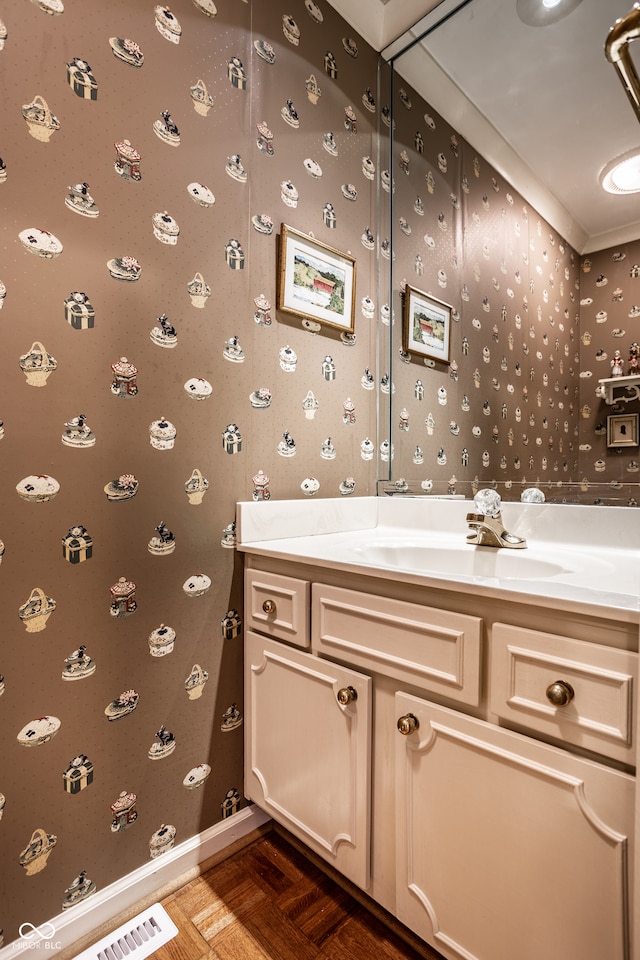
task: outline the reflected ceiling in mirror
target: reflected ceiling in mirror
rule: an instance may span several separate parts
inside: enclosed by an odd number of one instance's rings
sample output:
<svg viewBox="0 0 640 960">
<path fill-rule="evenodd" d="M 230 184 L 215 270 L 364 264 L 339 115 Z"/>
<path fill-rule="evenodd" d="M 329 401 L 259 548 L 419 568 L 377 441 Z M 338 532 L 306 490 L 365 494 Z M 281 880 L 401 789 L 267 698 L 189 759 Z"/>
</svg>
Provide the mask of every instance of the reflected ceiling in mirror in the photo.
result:
<svg viewBox="0 0 640 960">
<path fill-rule="evenodd" d="M 517 15 L 537 3 L 541 18 L 553 19 L 559 7 L 544 9 L 541 0 L 444 0 L 400 39 L 382 52 L 384 57 L 393 57 L 395 69 L 535 206 L 581 254 L 640 237 L 638 213 L 602 190 L 598 175 L 611 159 L 639 146 L 640 128 L 614 70 L 604 55 L 605 40 L 614 21 L 627 14 L 632 0 L 570 0 L 560 20 L 536 27 L 529 26 Z"/>
</svg>

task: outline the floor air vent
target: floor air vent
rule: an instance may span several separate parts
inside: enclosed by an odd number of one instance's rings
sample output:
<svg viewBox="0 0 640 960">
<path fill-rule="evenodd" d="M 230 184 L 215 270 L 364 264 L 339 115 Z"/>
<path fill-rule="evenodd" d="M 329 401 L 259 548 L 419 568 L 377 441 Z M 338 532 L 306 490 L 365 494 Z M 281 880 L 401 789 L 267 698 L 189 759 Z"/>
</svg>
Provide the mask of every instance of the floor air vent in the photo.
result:
<svg viewBox="0 0 640 960">
<path fill-rule="evenodd" d="M 116 929 L 86 950 L 76 956 L 76 960 L 129 960 L 142 960 L 151 956 L 163 945 L 175 937 L 180 932 L 160 903 L 156 903 Z"/>
</svg>

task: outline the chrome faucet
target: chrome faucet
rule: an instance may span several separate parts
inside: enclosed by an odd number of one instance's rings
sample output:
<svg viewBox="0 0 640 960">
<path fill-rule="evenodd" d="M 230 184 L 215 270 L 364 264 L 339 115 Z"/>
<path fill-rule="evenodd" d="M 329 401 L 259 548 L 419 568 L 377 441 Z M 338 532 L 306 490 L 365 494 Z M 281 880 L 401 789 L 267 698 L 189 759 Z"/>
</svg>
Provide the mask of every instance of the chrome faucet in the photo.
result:
<svg viewBox="0 0 640 960">
<path fill-rule="evenodd" d="M 482 489 L 475 495 L 474 502 L 476 512 L 467 514 L 466 521 L 471 531 L 467 536 L 467 543 L 475 545 L 502 548 L 521 549 L 527 546 L 526 540 L 507 532 L 503 524 L 501 513 L 501 498 L 495 490 L 489 489 Z"/>
</svg>

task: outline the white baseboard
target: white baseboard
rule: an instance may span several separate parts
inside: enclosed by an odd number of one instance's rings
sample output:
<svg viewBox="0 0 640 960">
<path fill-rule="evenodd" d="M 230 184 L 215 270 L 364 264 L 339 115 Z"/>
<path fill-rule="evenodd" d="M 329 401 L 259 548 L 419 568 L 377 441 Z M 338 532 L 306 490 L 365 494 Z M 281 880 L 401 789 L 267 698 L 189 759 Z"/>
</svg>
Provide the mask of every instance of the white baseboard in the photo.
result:
<svg viewBox="0 0 640 960">
<path fill-rule="evenodd" d="M 169 884 L 176 878 L 186 873 L 269 821 L 269 816 L 253 804 L 157 857 L 70 909 L 59 914 L 37 928 L 27 921 L 23 925 L 23 935 L 0 950 L 0 960 L 10 960 L 28 954 L 42 960 L 66 949 L 99 928 Z"/>
</svg>

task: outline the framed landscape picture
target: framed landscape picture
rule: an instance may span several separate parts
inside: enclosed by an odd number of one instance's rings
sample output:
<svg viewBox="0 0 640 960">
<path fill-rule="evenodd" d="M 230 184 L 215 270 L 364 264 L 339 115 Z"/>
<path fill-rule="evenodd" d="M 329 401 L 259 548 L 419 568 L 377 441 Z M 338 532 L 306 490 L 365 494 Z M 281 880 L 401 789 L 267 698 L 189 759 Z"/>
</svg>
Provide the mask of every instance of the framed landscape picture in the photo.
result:
<svg viewBox="0 0 640 960">
<path fill-rule="evenodd" d="M 444 302 L 407 284 L 405 288 L 403 306 L 403 352 L 431 360 L 439 361 L 446 364 L 450 363 L 450 334 L 452 307 Z"/>
<path fill-rule="evenodd" d="M 282 223 L 279 242 L 277 297 L 277 309 L 300 317 L 309 324 L 326 324 L 348 333 L 354 333 L 356 262 L 354 258 L 337 250 Z"/>
</svg>

